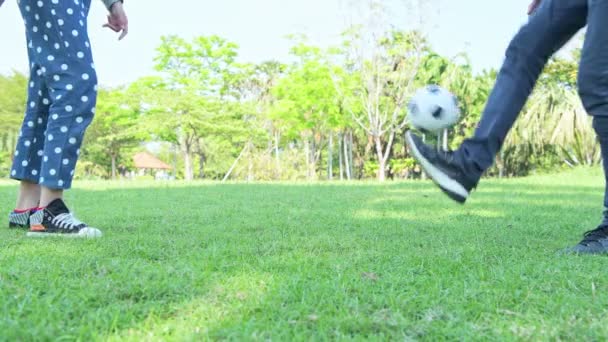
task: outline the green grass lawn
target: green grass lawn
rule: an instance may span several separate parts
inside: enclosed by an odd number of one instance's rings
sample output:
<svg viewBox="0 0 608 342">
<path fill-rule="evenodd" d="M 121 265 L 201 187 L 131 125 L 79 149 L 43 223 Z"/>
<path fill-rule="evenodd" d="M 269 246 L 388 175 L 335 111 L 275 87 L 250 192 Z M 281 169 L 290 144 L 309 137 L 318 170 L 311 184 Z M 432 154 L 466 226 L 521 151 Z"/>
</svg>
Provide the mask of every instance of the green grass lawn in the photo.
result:
<svg viewBox="0 0 608 342">
<path fill-rule="evenodd" d="M 387 340 L 528 340 L 532 339 L 597 340 L 608 339 L 608 257 L 559 256 L 560 249 L 577 243 L 583 232 L 599 224 L 603 201 L 603 178 L 599 169 L 587 169 L 558 175 L 503 181 L 485 180 L 466 206 L 452 204 L 428 182 L 325 184 L 240 184 L 80 183 L 66 196 L 79 218 L 103 229 L 105 236 L 99 240 L 30 239 L 22 232 L 0 228 L 0 340 L 55 340 L 297 340 L 364 339 Z M 16 188 L 13 183 L 0 183 L 0 208 L 6 212 L 12 208 Z"/>
</svg>

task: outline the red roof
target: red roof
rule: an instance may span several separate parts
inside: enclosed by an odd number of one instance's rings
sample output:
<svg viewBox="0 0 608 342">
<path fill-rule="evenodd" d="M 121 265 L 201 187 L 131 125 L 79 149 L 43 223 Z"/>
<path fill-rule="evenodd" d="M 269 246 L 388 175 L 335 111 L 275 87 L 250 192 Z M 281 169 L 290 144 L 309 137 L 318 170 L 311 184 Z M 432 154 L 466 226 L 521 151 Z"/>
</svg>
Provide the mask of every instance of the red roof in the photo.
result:
<svg viewBox="0 0 608 342">
<path fill-rule="evenodd" d="M 134 161 L 135 167 L 139 169 L 144 169 L 165 170 L 172 170 L 173 168 L 169 165 L 160 160 L 151 154 L 146 152 L 140 152 L 133 157 Z"/>
</svg>

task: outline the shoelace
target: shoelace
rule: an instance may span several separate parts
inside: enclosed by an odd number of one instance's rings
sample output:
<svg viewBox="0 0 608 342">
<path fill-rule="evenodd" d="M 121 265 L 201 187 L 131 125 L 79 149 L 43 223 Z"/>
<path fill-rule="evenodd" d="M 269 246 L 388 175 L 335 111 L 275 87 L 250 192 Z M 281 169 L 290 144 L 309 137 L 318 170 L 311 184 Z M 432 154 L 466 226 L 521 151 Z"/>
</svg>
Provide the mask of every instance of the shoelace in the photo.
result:
<svg viewBox="0 0 608 342">
<path fill-rule="evenodd" d="M 586 244 L 599 241 L 601 239 L 608 238 L 608 226 L 604 225 L 601 226 L 593 230 L 589 231 L 584 234 L 584 238 L 582 242 L 580 243 L 585 244 Z"/>
<path fill-rule="evenodd" d="M 64 213 L 56 216 L 52 221 L 53 224 L 61 229 L 68 230 L 77 230 L 82 228 L 86 225 L 79 220 L 71 213 Z"/>
</svg>

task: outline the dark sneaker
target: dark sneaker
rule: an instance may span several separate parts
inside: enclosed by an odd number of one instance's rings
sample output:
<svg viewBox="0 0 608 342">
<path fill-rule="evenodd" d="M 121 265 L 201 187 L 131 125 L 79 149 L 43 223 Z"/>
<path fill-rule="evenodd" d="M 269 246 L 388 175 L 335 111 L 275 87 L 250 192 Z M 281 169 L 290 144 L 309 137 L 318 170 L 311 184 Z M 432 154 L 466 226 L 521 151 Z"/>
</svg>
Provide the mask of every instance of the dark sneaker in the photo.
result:
<svg viewBox="0 0 608 342">
<path fill-rule="evenodd" d="M 582 241 L 578 244 L 566 251 L 575 254 L 604 254 L 608 253 L 608 225 L 604 224 L 593 230 L 589 231 L 585 233 Z"/>
<path fill-rule="evenodd" d="M 452 199 L 464 205 L 472 189 L 477 186 L 478 178 L 473 181 L 469 180 L 459 166 L 454 163 L 453 152 L 449 151 L 445 152 L 436 149 L 425 144 L 421 138 L 408 131 L 406 134 L 406 142 L 415 158 L 427 174 L 441 189 L 445 193 Z"/>
<path fill-rule="evenodd" d="M 30 237 L 47 237 L 54 236 L 84 238 L 95 238 L 103 236 L 101 231 L 91 227 L 75 218 L 61 199 L 57 199 L 50 203 L 45 209 L 37 211 L 30 216 L 30 230 L 26 235 Z"/>
<path fill-rule="evenodd" d="M 32 212 L 28 210 L 29 211 L 21 212 L 14 212 L 14 211 L 9 214 L 9 228 L 29 228 L 30 224 L 30 216 Z"/>
</svg>

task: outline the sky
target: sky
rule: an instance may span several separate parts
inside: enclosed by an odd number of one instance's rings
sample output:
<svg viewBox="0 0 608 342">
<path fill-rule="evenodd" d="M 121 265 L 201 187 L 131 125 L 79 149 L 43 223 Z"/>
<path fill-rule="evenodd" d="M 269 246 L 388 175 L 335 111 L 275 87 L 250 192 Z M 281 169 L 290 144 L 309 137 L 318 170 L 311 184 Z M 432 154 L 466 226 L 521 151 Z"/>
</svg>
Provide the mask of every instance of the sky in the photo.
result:
<svg viewBox="0 0 608 342">
<path fill-rule="evenodd" d="M 240 45 L 239 60 L 243 62 L 259 62 L 272 59 L 287 61 L 290 43 L 285 37 L 289 34 L 302 33 L 307 35 L 312 43 L 321 46 L 329 46 L 339 41 L 339 34 L 357 18 L 348 4 L 350 0 L 222 0 L 218 1 L 200 0 L 125 0 L 125 6 L 130 22 L 130 34 L 120 43 L 114 33 L 101 27 L 105 20 L 105 9 L 100 0 L 94 0 L 89 18 L 89 32 L 100 82 L 104 86 L 115 86 L 131 82 L 140 77 L 153 74 L 155 48 L 160 44 L 160 36 L 174 34 L 187 38 L 203 35 L 217 34 Z M 507 44 L 527 18 L 526 10 L 530 0 L 436 0 L 436 5 L 426 11 L 424 15 L 427 19 L 423 27 L 435 51 L 446 56 L 452 56 L 463 51 L 469 54 L 475 70 L 479 71 L 488 68 L 498 68 L 502 62 Z M 15 0 L 8 0 L 0 9 L 0 73 L 6 74 L 14 70 L 26 72 L 28 67 L 23 23 Z M 392 0 L 383 0 L 392 7 L 390 20 L 393 25 L 407 28 L 414 12 L 400 4 L 406 1 Z"/>
</svg>

